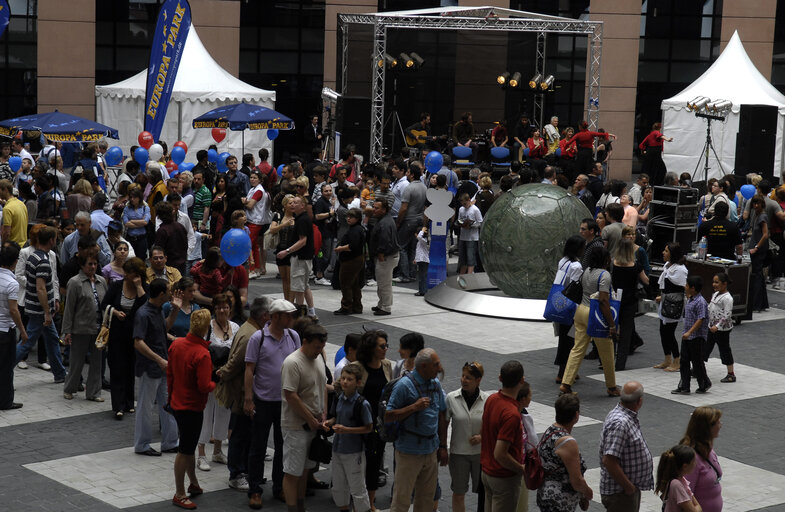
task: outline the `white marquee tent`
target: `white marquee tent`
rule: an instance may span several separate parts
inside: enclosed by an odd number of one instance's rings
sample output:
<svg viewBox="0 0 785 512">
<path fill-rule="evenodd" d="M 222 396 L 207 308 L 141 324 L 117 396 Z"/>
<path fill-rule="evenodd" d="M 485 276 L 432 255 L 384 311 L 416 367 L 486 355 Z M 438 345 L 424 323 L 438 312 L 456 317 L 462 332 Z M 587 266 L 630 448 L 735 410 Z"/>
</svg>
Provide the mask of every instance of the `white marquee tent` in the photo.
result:
<svg viewBox="0 0 785 512">
<path fill-rule="evenodd" d="M 703 180 L 704 159 L 701 152 L 706 140 L 706 120 L 687 110 L 686 103 L 699 96 L 705 96 L 713 100 L 723 99 L 732 101 L 733 106 L 725 121 L 711 121 L 711 131 L 713 145 L 721 161 L 722 169 L 718 166 L 714 154 L 710 154 L 708 178 L 717 177 L 734 171 L 736 139 L 739 126 L 739 113 L 741 104 L 772 105 L 778 107 L 778 114 L 774 171 L 775 177 L 783 175 L 783 135 L 785 131 L 785 98 L 757 69 L 748 56 L 736 31 L 723 52 L 707 71 L 680 93 L 662 102 L 663 120 L 663 134 L 674 138 L 673 142 L 665 142 L 663 159 L 669 171 L 693 173 L 700 159 L 699 171 L 692 177 L 696 180 Z"/>
<path fill-rule="evenodd" d="M 193 25 L 191 24 L 160 139 L 167 142 L 170 149 L 176 140 L 183 140 L 190 149 L 185 161 L 196 162 L 196 150 L 205 149 L 211 144 L 216 144 L 209 129 L 193 129 L 191 123 L 193 119 L 215 108 L 229 104 L 243 102 L 275 109 L 275 92 L 256 88 L 236 78 L 224 69 L 212 58 L 203 45 Z M 96 86 L 96 113 L 97 121 L 117 128 L 120 135 L 120 144 L 126 155 L 131 145 L 138 145 L 137 138 L 143 127 L 147 69 L 114 85 Z M 272 142 L 266 136 L 266 130 L 245 130 L 245 151 L 256 154 L 261 147 L 268 148 L 272 157 Z M 218 146 L 219 153 L 225 151 L 241 156 L 243 132 L 227 130 L 226 138 Z"/>
</svg>

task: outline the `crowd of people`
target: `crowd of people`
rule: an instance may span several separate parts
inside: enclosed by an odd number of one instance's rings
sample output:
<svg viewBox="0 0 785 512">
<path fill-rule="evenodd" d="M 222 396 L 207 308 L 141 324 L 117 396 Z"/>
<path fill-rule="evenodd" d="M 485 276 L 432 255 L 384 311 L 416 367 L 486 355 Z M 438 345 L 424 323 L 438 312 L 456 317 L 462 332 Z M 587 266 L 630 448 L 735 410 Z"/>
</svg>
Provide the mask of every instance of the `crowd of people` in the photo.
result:
<svg viewBox="0 0 785 512">
<path fill-rule="evenodd" d="M 606 161 L 584 148 L 598 136 L 610 146 L 613 135 L 589 131 L 584 122 L 578 134 L 561 140 L 576 144 L 577 164 L 513 162 L 494 193 L 491 175 L 473 167 L 462 181 L 445 155 L 441 170 L 428 174 L 419 160 L 399 158 L 364 166 L 349 146 L 336 164 L 294 161 L 283 165 L 279 177 L 265 149 L 254 155 L 229 156 L 221 173 L 201 149 L 192 171 L 170 172 L 167 157 L 141 165 L 130 159 L 114 174 L 104 162 L 105 142 L 86 146 L 68 178 L 58 144 L 47 145 L 36 160 L 28 154 L 19 173 L 9 171 L 8 156 L 22 146 L 0 144 L 0 199 L 3 203 L 0 260 L 0 342 L 10 357 L 3 358 L 0 409 L 14 409 L 13 369 L 28 369 L 27 357 L 36 345 L 38 365 L 50 371 L 68 401 L 83 392 L 85 399 L 103 403 L 102 390 L 110 390 L 112 415 L 117 421 L 134 414 L 134 452 L 147 457 L 176 452 L 174 505 L 191 510 L 201 490 L 196 472 L 227 465 L 229 486 L 247 493 L 250 508 L 262 508 L 264 463 L 272 463 L 272 494 L 292 511 L 303 510 L 307 490 L 331 487 L 313 477 L 320 461 L 312 460 L 322 432 L 332 434 L 332 497 L 340 510 L 375 510 L 376 491 L 386 483 L 385 445 L 394 452 L 392 510 L 434 511 L 440 497 L 439 465 L 450 467 L 453 510 L 461 512 L 469 490 L 479 494 L 479 510 L 527 510 L 526 452 L 537 451 L 546 475 L 536 495 L 540 510 L 585 510 L 594 493 L 582 476 L 585 466 L 572 430 L 580 415 L 580 401 L 573 390 L 583 358 L 600 358 L 607 394 L 621 401 L 607 416 L 601 444 L 601 499 L 607 510 L 638 510 L 641 490 L 657 489 L 669 510 L 687 501 L 706 510 L 721 510 L 719 480 L 711 486 L 708 468 L 721 475 L 711 442 L 719 433 L 719 410 L 696 409 L 681 444 L 663 455 L 655 482 L 651 458 L 637 422 L 644 387 L 635 381 L 617 387 L 616 375 L 643 340 L 634 327 L 639 298 L 653 277 L 645 245 L 653 189 L 646 173 L 628 190 L 625 182 L 603 179 Z M 363 288 L 376 287 L 375 316 L 391 315 L 393 282 L 418 282 L 418 296 L 426 293 L 429 261 L 428 188 L 451 190 L 459 273 L 482 269 L 478 244 L 482 220 L 497 197 L 530 182 L 567 188 L 593 213 L 565 243 L 555 283 L 580 282 L 582 293 L 573 318 L 556 324 L 559 397 L 555 405 L 555 421 L 539 439 L 527 409 L 533 393 L 519 361 L 508 361 L 498 372 L 503 389 L 493 394 L 479 389 L 486 370 L 478 361 L 462 365 L 460 388 L 446 393 L 438 378 L 443 372 L 438 354 L 415 332 L 401 338 L 398 363 L 388 360 L 389 336 L 379 329 L 346 336 L 343 357 L 331 372 L 323 351 L 329 333 L 318 323 L 311 283 L 341 290 L 340 316 L 363 313 Z M 664 360 L 654 367 L 681 374 L 673 394 L 688 394 L 693 376 L 700 394 L 712 387 L 704 366 L 716 343 L 728 372 L 722 383 L 736 382 L 730 345 L 733 303 L 727 274 L 720 272 L 708 284 L 686 270 L 683 247 L 669 242 L 662 253 L 664 268 L 658 280 L 658 312 Z M 768 240 L 783 239 L 775 227 L 785 216 L 766 180 L 749 176 L 758 193 L 748 201 L 736 194 L 732 176 L 709 184 L 710 193 L 701 199 L 701 232 L 707 233 L 711 255 L 735 254 L 742 235 L 724 227 L 747 222 L 757 310 L 766 307 L 763 268 L 770 263 Z M 220 241 L 232 227 L 248 232 L 253 247 L 247 265 L 231 266 L 222 259 Z M 278 271 L 284 299 L 248 298 L 249 281 L 268 273 L 268 252 Z M 606 338 L 588 335 L 589 309 L 594 300 L 611 327 Z M 782 284 L 785 265 L 774 259 L 773 286 Z M 689 179 L 667 173 L 664 184 L 678 187 Z M 621 291 L 618 322 L 614 322 L 609 307 Z M 711 283 L 715 293 L 707 303 L 700 292 Z M 549 141 L 559 121 L 555 117 L 545 130 Z M 150 445 L 160 427 L 160 451 Z M 271 429 L 275 451 L 266 456 Z M 681 345 L 675 331 L 682 319 Z M 785 188 L 774 195 L 785 201 Z"/>
</svg>

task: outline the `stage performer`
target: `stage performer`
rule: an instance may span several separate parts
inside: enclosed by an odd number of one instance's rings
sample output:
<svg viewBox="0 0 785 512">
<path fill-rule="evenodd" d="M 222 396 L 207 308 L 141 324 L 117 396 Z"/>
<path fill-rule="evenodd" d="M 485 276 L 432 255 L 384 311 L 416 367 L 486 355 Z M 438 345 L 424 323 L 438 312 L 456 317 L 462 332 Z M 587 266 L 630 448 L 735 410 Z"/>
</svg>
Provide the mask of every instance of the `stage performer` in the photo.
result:
<svg viewBox="0 0 785 512">
<path fill-rule="evenodd" d="M 432 140 L 431 127 L 431 118 L 429 112 L 421 112 L 419 121 L 406 128 L 405 133 L 408 139 L 407 144 L 422 149 L 426 149 L 426 142 Z M 417 141 L 412 144 L 412 140 Z M 425 131 L 425 135 L 421 134 Z"/>
<path fill-rule="evenodd" d="M 584 120 L 579 125 L 579 131 L 568 141 L 568 145 L 574 142 L 577 143 L 576 172 L 590 174 L 593 161 L 593 145 L 595 136 L 603 140 L 608 139 L 613 140 L 617 137 L 612 133 L 595 132 L 588 129 L 588 122 Z"/>
<path fill-rule="evenodd" d="M 475 131 L 472 120 L 472 113 L 470 112 L 463 113 L 461 119 L 453 126 L 453 139 L 455 144 L 471 148 L 473 152 L 472 158 L 475 159 L 476 155 L 477 143 L 473 140 L 475 137 Z"/>
<path fill-rule="evenodd" d="M 663 141 L 673 142 L 673 137 L 668 138 L 660 131 L 662 128 L 662 123 L 658 122 L 653 124 L 651 133 L 640 143 L 639 148 L 644 156 L 642 172 L 648 174 L 651 178 L 651 184 L 655 186 L 659 186 L 663 185 L 666 172 L 666 167 L 662 159 Z"/>
</svg>

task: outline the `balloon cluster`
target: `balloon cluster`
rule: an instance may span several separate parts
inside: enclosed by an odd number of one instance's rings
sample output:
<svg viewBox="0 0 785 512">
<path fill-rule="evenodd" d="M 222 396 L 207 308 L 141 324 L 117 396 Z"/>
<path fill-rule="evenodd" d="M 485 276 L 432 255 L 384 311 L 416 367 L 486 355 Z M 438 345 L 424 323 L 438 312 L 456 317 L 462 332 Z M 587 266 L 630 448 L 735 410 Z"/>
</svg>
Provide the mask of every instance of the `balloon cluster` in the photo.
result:
<svg viewBox="0 0 785 512">
<path fill-rule="evenodd" d="M 140 165 L 144 166 L 148 160 L 159 161 L 164 155 L 164 151 L 161 144 L 155 143 L 151 133 L 143 130 L 139 135 L 137 139 L 141 147 L 137 148 L 134 152 L 133 157 Z M 164 165 L 170 174 L 178 169 L 184 161 L 188 150 L 186 143 L 182 141 L 177 141 L 173 146 L 170 156 L 170 160 Z M 122 148 L 115 146 L 108 150 L 105 156 L 107 163 L 111 166 L 121 165 L 123 158 Z M 188 171 L 193 167 L 192 163 Z"/>
</svg>

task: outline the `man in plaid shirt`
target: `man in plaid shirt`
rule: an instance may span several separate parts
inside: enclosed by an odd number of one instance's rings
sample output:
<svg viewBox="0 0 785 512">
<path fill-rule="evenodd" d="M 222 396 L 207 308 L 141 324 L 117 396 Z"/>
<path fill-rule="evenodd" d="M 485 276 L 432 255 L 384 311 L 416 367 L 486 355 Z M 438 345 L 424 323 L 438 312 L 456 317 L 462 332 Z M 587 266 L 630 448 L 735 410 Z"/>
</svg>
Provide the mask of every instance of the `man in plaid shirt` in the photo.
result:
<svg viewBox="0 0 785 512">
<path fill-rule="evenodd" d="M 650 451 L 640 429 L 638 414 L 643 402 L 643 386 L 639 382 L 631 381 L 623 385 L 620 403 L 611 410 L 604 421 L 599 451 L 601 463 L 601 473 L 600 492 L 602 502 L 608 512 L 636 512 L 640 509 L 641 491 L 653 489 L 653 463 Z"/>
</svg>

